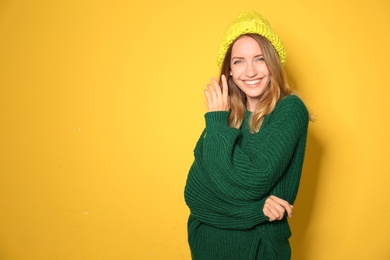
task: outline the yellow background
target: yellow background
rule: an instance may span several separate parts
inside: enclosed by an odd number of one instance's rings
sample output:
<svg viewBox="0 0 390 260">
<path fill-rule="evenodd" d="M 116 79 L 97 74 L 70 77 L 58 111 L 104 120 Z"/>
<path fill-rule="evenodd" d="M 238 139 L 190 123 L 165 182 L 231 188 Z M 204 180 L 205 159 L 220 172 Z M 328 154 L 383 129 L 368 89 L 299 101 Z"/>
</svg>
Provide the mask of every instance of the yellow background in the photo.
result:
<svg viewBox="0 0 390 260">
<path fill-rule="evenodd" d="M 251 1 L 147 1 L 97 1 L 79 0 L 57 1 L 4 1 L 0 2 L 0 259 L 12 260 L 29 259 L 190 259 L 185 230 L 188 212 L 182 196 L 188 170 L 192 162 L 192 151 L 204 124 L 205 103 L 202 91 L 211 76 L 217 76 L 216 53 L 222 34 L 230 22 L 242 11 L 255 10 L 266 16 L 285 44 L 288 54 L 286 68 L 294 85 L 303 96 L 308 106 L 318 117 L 318 122 L 311 124 L 302 183 L 291 222 L 292 234 L 293 260 L 390 259 L 390 213 L 389 118 L 390 4 L 389 0 Z"/>
</svg>

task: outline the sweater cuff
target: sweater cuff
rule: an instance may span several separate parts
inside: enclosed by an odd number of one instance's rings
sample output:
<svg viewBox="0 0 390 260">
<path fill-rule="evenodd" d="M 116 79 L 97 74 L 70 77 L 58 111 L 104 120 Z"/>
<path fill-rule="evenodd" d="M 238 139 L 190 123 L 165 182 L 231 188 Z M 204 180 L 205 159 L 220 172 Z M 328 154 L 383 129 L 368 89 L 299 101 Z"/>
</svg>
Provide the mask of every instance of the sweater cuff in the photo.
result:
<svg viewBox="0 0 390 260">
<path fill-rule="evenodd" d="M 215 111 L 211 112 L 207 112 L 205 115 L 206 127 L 208 133 L 213 132 L 219 132 L 223 130 L 229 129 L 228 123 L 229 111 Z"/>
</svg>

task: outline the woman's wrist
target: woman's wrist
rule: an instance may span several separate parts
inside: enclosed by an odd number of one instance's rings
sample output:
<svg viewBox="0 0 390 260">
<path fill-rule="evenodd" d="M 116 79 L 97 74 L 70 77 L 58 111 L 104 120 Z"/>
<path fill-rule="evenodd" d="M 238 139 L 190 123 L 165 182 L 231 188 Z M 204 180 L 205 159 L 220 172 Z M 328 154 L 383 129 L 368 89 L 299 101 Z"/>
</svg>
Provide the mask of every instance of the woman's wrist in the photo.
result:
<svg viewBox="0 0 390 260">
<path fill-rule="evenodd" d="M 229 129 L 228 123 L 229 111 L 214 111 L 210 112 L 207 112 L 205 115 L 206 128 L 208 133 L 210 133 L 210 131 L 220 131 L 224 129 Z"/>
</svg>

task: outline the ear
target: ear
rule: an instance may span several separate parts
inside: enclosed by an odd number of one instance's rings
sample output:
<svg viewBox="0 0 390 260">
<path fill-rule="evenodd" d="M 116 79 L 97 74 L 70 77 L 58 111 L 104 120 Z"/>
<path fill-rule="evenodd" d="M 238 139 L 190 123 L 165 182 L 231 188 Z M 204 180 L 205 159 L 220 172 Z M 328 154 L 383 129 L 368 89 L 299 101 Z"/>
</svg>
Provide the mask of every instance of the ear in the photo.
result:
<svg viewBox="0 0 390 260">
<path fill-rule="evenodd" d="M 232 76 L 232 70 L 230 70 L 230 76 Z"/>
</svg>

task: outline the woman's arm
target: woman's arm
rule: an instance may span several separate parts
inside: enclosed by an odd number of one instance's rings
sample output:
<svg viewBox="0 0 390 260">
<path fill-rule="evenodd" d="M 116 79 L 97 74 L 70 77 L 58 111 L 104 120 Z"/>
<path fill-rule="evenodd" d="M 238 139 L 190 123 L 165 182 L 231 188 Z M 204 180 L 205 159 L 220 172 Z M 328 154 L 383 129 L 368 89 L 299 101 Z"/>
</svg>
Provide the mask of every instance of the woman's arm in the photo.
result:
<svg viewBox="0 0 390 260">
<path fill-rule="evenodd" d="M 291 165 L 293 158 L 297 161 L 297 169 L 291 169 L 295 172 L 299 172 L 301 168 L 298 164 L 303 162 L 303 154 L 300 154 L 297 148 L 304 148 L 304 142 L 306 138 L 308 119 L 307 111 L 302 102 L 297 97 L 280 101 L 272 114 L 265 121 L 259 132 L 254 135 L 246 146 L 242 147 L 236 143 L 238 138 L 239 133 L 238 129 L 228 127 L 227 122 L 228 116 L 228 112 L 210 112 L 205 115 L 206 121 L 206 135 L 203 145 L 203 159 L 207 175 L 211 184 L 215 184 L 215 189 L 222 195 L 234 199 L 237 194 L 237 189 L 244 190 L 249 197 L 254 199 L 253 194 L 257 194 L 257 200 L 270 195 L 270 193 L 286 171 Z M 295 199 L 295 192 L 288 198 L 283 198 L 289 201 Z M 300 176 L 293 176 L 295 183 L 298 178 Z M 224 185 L 220 185 L 222 181 Z"/>
</svg>

